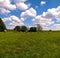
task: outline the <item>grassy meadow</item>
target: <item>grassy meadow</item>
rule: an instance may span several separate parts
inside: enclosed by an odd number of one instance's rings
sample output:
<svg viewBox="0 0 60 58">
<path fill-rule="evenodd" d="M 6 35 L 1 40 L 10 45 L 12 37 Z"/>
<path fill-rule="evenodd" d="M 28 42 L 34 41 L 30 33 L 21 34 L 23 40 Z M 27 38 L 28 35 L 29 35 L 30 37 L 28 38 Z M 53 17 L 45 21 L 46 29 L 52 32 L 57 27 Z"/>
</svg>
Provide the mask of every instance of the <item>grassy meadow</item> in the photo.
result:
<svg viewBox="0 0 60 58">
<path fill-rule="evenodd" d="M 55 31 L 57 32 L 53 31 L 55 32 L 50 31 L 52 32 L 45 31 L 47 32 L 43 31 L 45 32 L 41 31 L 43 32 L 18 32 L 11 31 L 7 32 L 0 32 L 0 58 L 60 58 L 60 31 Z"/>
</svg>

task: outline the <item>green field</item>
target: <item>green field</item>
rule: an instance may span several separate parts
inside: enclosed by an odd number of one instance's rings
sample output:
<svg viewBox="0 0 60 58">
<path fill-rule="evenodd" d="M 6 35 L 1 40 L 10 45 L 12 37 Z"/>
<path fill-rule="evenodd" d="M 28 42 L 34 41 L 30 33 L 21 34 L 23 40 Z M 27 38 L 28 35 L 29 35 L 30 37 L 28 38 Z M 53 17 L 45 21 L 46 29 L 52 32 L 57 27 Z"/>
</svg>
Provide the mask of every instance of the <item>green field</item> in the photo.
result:
<svg viewBox="0 0 60 58">
<path fill-rule="evenodd" d="M 20 32 L 15 32 L 11 31 L 13 32 L 10 31 L 8 32 L 0 32 L 0 58 L 60 58 L 60 32 L 30 32 L 32 33 L 26 32 L 22 32 L 24 33 Z"/>
</svg>

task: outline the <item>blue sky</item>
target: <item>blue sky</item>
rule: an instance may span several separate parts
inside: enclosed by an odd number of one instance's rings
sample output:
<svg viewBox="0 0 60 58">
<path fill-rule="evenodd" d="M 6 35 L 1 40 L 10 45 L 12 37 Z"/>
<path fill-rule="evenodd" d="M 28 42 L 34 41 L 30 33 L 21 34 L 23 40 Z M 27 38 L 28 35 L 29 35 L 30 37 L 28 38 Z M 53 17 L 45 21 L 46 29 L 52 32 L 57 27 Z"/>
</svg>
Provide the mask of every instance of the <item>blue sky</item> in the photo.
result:
<svg viewBox="0 0 60 58">
<path fill-rule="evenodd" d="M 59 30 L 60 30 L 59 25 L 60 27 L 60 15 L 59 17 L 60 11 L 60 0 L 1 0 L 0 3 L 0 16 L 6 25 L 6 27 L 11 29 L 18 25 L 20 26 L 23 25 L 29 26 L 33 26 L 37 24 L 40 24 L 43 28 L 45 30 L 51 29 L 56 30 L 54 29 Z"/>
</svg>

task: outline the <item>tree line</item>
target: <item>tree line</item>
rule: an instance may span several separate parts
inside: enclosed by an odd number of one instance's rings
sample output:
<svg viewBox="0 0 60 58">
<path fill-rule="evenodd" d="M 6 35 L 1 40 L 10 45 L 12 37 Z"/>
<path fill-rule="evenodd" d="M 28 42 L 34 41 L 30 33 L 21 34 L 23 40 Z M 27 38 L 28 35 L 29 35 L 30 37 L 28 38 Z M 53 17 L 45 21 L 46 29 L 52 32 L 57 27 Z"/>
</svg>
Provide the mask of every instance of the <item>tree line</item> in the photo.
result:
<svg viewBox="0 0 60 58">
<path fill-rule="evenodd" d="M 32 27 L 28 28 L 27 26 L 14 26 L 16 27 L 12 30 L 19 32 L 35 32 L 43 30 L 42 29 L 42 28 L 39 24 L 35 24 L 38 26 L 36 27 Z M 7 29 L 4 23 L 0 17 L 0 32 L 4 31 L 8 30 Z"/>
</svg>

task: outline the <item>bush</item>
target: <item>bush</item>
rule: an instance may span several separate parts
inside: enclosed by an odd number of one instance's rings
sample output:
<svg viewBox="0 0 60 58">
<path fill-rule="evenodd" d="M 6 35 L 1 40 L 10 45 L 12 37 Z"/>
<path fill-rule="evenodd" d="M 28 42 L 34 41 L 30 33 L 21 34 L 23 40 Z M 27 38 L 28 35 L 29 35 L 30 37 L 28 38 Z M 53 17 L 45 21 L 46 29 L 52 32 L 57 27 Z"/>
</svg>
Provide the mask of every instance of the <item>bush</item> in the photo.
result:
<svg viewBox="0 0 60 58">
<path fill-rule="evenodd" d="M 28 30 L 26 26 L 21 26 L 21 30 L 22 32 L 26 32 Z"/>
<path fill-rule="evenodd" d="M 53 30 L 48 30 L 51 31 Z"/>
<path fill-rule="evenodd" d="M 0 32 L 1 32 L 7 29 L 6 28 L 6 27 L 4 23 L 0 17 Z"/>
<path fill-rule="evenodd" d="M 21 31 L 20 26 L 17 26 L 13 29 L 16 31 L 20 32 Z"/>
<path fill-rule="evenodd" d="M 27 27 L 25 26 L 17 26 L 13 29 L 16 31 L 21 32 L 19 31 L 26 32 L 27 31 Z"/>
<path fill-rule="evenodd" d="M 35 27 L 31 27 L 29 31 L 30 32 L 36 32 L 37 30 L 37 28 Z"/>
</svg>

